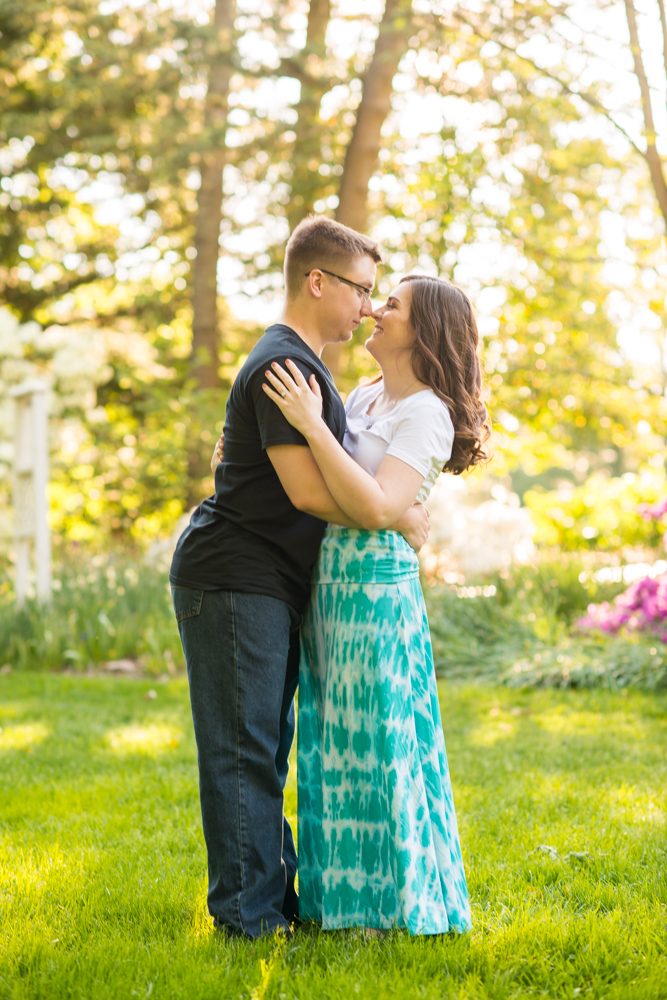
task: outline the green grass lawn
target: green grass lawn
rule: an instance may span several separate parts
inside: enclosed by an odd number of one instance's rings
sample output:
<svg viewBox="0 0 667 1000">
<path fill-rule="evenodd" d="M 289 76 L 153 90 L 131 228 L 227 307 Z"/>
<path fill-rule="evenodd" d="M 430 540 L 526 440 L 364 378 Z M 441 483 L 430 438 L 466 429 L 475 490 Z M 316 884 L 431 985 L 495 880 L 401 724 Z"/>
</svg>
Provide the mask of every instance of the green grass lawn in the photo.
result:
<svg viewBox="0 0 667 1000">
<path fill-rule="evenodd" d="M 380 998 L 589 997 L 655 1000 L 667 996 L 667 697 L 633 692 L 527 690 L 442 684 L 441 703 L 473 910 L 474 931 L 465 939 L 411 939 L 401 932 L 371 942 L 353 932 L 300 931 L 292 942 L 227 943 L 214 936 L 205 906 L 205 859 L 198 808 L 196 762 L 185 681 L 126 680 L 14 672 L 0 681 L 0 997 L 99 1000 L 142 998 Z M 286 811 L 296 817 L 295 771 L 291 772 Z"/>
</svg>

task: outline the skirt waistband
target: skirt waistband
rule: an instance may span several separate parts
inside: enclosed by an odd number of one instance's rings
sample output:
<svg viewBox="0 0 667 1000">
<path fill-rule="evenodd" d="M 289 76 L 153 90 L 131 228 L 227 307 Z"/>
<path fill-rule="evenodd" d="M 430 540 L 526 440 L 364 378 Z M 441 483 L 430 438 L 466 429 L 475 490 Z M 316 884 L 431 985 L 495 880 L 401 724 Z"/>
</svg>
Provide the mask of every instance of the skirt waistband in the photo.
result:
<svg viewBox="0 0 667 1000">
<path fill-rule="evenodd" d="M 312 580 L 314 584 L 337 583 L 394 583 L 419 577 L 419 566 L 416 553 L 398 532 L 388 530 L 376 531 L 328 526 L 325 532 Z"/>
</svg>

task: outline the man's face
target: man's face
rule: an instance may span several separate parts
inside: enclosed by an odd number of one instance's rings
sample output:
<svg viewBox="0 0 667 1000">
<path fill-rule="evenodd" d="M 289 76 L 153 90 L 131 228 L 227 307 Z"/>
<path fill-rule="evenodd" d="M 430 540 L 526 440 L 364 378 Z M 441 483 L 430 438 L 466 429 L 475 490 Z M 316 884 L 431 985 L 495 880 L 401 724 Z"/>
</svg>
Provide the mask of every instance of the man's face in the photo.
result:
<svg viewBox="0 0 667 1000">
<path fill-rule="evenodd" d="M 327 338 L 330 343 L 346 342 L 351 339 L 354 331 L 363 319 L 371 315 L 372 311 L 371 294 L 375 284 L 377 265 L 368 256 L 360 256 L 330 269 L 338 276 L 323 272 L 322 289 L 322 305 L 326 316 Z"/>
</svg>

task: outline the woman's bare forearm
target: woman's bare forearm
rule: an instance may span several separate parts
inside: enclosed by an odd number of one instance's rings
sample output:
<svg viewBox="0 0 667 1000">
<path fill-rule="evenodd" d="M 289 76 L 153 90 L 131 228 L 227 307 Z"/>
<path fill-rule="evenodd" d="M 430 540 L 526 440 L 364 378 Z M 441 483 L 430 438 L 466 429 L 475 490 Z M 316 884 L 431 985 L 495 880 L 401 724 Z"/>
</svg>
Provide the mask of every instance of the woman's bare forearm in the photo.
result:
<svg viewBox="0 0 667 1000">
<path fill-rule="evenodd" d="M 351 518 L 338 506 L 333 498 L 327 490 L 327 495 L 313 499 L 310 503 L 307 501 L 305 506 L 299 507 L 302 511 L 311 515 L 321 520 L 345 527 L 356 528 L 362 527 Z"/>
<path fill-rule="evenodd" d="M 339 508 L 348 516 L 368 530 L 390 527 L 413 501 L 414 497 L 402 502 L 387 495 L 378 482 L 355 462 L 345 451 L 322 420 L 321 425 L 308 436 L 308 443 L 329 491 Z"/>
<path fill-rule="evenodd" d="M 362 528 L 361 524 L 350 516 L 337 504 L 328 488 L 312 454 L 313 468 L 303 462 L 297 471 L 297 478 L 301 487 L 298 493 L 294 493 L 291 499 L 302 511 L 327 522 L 350 528 Z M 420 528 L 419 519 L 415 519 L 416 508 L 411 505 L 395 522 L 388 527 L 403 534 L 411 544 Z M 293 482 L 287 482 L 288 489 L 292 490 Z M 284 466 L 282 470 L 285 474 Z"/>
<path fill-rule="evenodd" d="M 286 359 L 289 374 L 275 361 L 264 374 L 271 384 L 263 383 L 262 389 L 284 414 L 287 420 L 305 436 L 318 469 L 338 507 L 350 518 L 364 528 L 370 530 L 389 527 L 414 502 L 423 481 L 423 476 L 402 460 L 387 456 L 382 462 L 374 478 L 361 468 L 345 451 L 331 432 L 322 417 L 322 394 L 315 374 L 307 382 L 301 371 L 291 360 Z"/>
<path fill-rule="evenodd" d="M 411 506 L 394 522 L 386 527 L 403 535 L 410 545 L 417 550 L 424 544 L 428 533 L 427 521 L 423 520 L 418 513 L 418 508 L 424 509 L 419 505 Z M 329 523 L 344 527 L 359 529 L 363 527 L 350 517 L 335 503 L 327 489 L 326 494 L 322 495 L 320 503 L 313 503 L 311 508 L 302 505 L 301 510 Z"/>
</svg>

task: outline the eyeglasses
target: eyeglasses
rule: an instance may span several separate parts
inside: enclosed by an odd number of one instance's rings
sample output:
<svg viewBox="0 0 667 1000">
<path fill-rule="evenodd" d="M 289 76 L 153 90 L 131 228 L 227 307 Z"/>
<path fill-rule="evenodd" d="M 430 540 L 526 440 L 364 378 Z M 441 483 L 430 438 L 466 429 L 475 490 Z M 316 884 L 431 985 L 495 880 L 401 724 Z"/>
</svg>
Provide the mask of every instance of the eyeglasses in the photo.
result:
<svg viewBox="0 0 667 1000">
<path fill-rule="evenodd" d="M 325 269 L 319 268 L 315 268 L 310 271 L 305 273 L 306 278 L 311 274 L 313 270 L 318 270 L 335 278 L 341 282 L 350 286 L 356 289 L 361 293 L 362 301 L 370 301 L 372 296 L 373 288 L 368 288 L 336 274 Z"/>
</svg>

